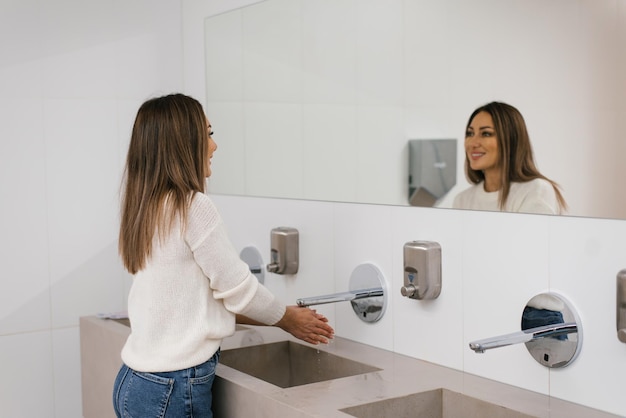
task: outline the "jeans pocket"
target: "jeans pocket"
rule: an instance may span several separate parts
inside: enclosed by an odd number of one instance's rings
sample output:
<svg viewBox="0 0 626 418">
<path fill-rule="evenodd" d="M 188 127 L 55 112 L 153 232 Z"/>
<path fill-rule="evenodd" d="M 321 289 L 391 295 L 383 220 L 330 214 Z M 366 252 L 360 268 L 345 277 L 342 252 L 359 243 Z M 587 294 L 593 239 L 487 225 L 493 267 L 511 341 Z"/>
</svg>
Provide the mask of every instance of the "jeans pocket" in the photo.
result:
<svg viewBox="0 0 626 418">
<path fill-rule="evenodd" d="M 174 380 L 149 373 L 139 372 L 133 371 L 130 377 L 124 394 L 123 409 L 123 417 L 128 418 L 160 418 L 164 417 L 172 390 L 173 390 Z"/>
<path fill-rule="evenodd" d="M 189 380 L 192 400 L 191 404 L 193 411 L 193 416 L 196 417 L 208 418 L 212 417 L 212 387 L 215 376 L 216 368 L 219 356 L 219 351 L 210 360 L 203 364 L 196 367 L 196 373 L 195 377 Z"/>
</svg>

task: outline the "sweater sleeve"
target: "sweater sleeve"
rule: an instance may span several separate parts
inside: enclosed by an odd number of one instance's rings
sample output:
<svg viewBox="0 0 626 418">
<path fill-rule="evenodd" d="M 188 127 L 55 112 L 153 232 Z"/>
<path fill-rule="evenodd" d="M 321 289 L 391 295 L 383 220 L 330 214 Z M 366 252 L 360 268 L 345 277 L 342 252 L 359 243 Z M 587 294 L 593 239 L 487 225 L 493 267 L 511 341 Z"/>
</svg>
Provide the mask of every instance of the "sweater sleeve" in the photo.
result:
<svg viewBox="0 0 626 418">
<path fill-rule="evenodd" d="M 251 273 L 247 264 L 241 260 L 231 243 L 227 235 L 225 226 L 214 205 L 206 195 L 198 193 L 194 196 L 188 215 L 188 221 L 185 236 L 196 261 L 209 281 L 215 299 L 221 300 L 227 310 L 237 314 L 241 314 L 268 325 L 273 325 L 281 319 L 286 309 Z"/>
</svg>

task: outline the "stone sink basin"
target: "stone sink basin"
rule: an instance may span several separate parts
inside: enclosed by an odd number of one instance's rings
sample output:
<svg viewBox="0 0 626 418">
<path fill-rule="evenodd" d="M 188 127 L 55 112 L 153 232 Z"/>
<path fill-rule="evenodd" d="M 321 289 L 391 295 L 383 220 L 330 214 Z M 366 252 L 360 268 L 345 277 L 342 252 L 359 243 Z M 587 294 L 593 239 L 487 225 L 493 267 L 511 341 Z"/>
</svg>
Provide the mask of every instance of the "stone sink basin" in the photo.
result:
<svg viewBox="0 0 626 418">
<path fill-rule="evenodd" d="M 422 418 L 454 418 L 458 417 L 471 418 L 535 418 L 535 417 L 510 409 L 445 389 L 436 389 L 429 391 L 378 401 L 341 409 L 346 414 L 359 418 L 375 418 L 396 416 L 401 417 L 418 416 Z"/>
<path fill-rule="evenodd" d="M 377 371 L 380 369 L 301 344 L 291 341 L 282 341 L 272 343 L 250 346 L 222 351 L 219 362 L 222 364 L 282 388 L 287 388 L 341 378 Z"/>
</svg>

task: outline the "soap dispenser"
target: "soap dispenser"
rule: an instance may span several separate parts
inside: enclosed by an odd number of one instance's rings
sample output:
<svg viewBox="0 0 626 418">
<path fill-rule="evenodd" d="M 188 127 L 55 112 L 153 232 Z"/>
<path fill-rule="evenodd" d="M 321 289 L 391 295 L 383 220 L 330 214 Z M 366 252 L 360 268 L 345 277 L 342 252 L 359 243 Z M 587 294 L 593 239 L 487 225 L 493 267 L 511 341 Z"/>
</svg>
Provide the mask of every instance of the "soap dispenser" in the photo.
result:
<svg viewBox="0 0 626 418">
<path fill-rule="evenodd" d="M 437 242 L 423 241 L 411 241 L 404 244 L 404 285 L 401 289 L 402 296 L 413 299 L 434 299 L 438 297 L 441 291 L 441 247 Z"/>
<path fill-rule="evenodd" d="M 299 265 L 299 234 L 297 229 L 289 227 L 278 227 L 271 230 L 271 263 L 267 265 L 267 271 L 272 273 L 281 274 L 297 274 Z"/>
</svg>

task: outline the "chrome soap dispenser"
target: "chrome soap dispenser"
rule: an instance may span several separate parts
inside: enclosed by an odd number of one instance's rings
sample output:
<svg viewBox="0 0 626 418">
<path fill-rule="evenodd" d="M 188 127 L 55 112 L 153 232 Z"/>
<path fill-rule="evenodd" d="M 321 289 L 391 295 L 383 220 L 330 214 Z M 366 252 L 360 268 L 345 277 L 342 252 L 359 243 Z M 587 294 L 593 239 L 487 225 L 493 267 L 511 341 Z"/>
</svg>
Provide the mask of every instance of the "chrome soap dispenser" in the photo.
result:
<svg viewBox="0 0 626 418">
<path fill-rule="evenodd" d="M 272 273 L 281 274 L 295 274 L 298 272 L 299 260 L 299 234 L 297 229 L 289 227 L 278 227 L 271 230 L 271 263 L 267 265 L 267 271 Z"/>
<path fill-rule="evenodd" d="M 438 297 L 441 291 L 441 247 L 437 242 L 423 241 L 411 241 L 404 244 L 404 285 L 401 289 L 402 296 L 417 300 L 428 299 L 434 299 Z"/>
</svg>

